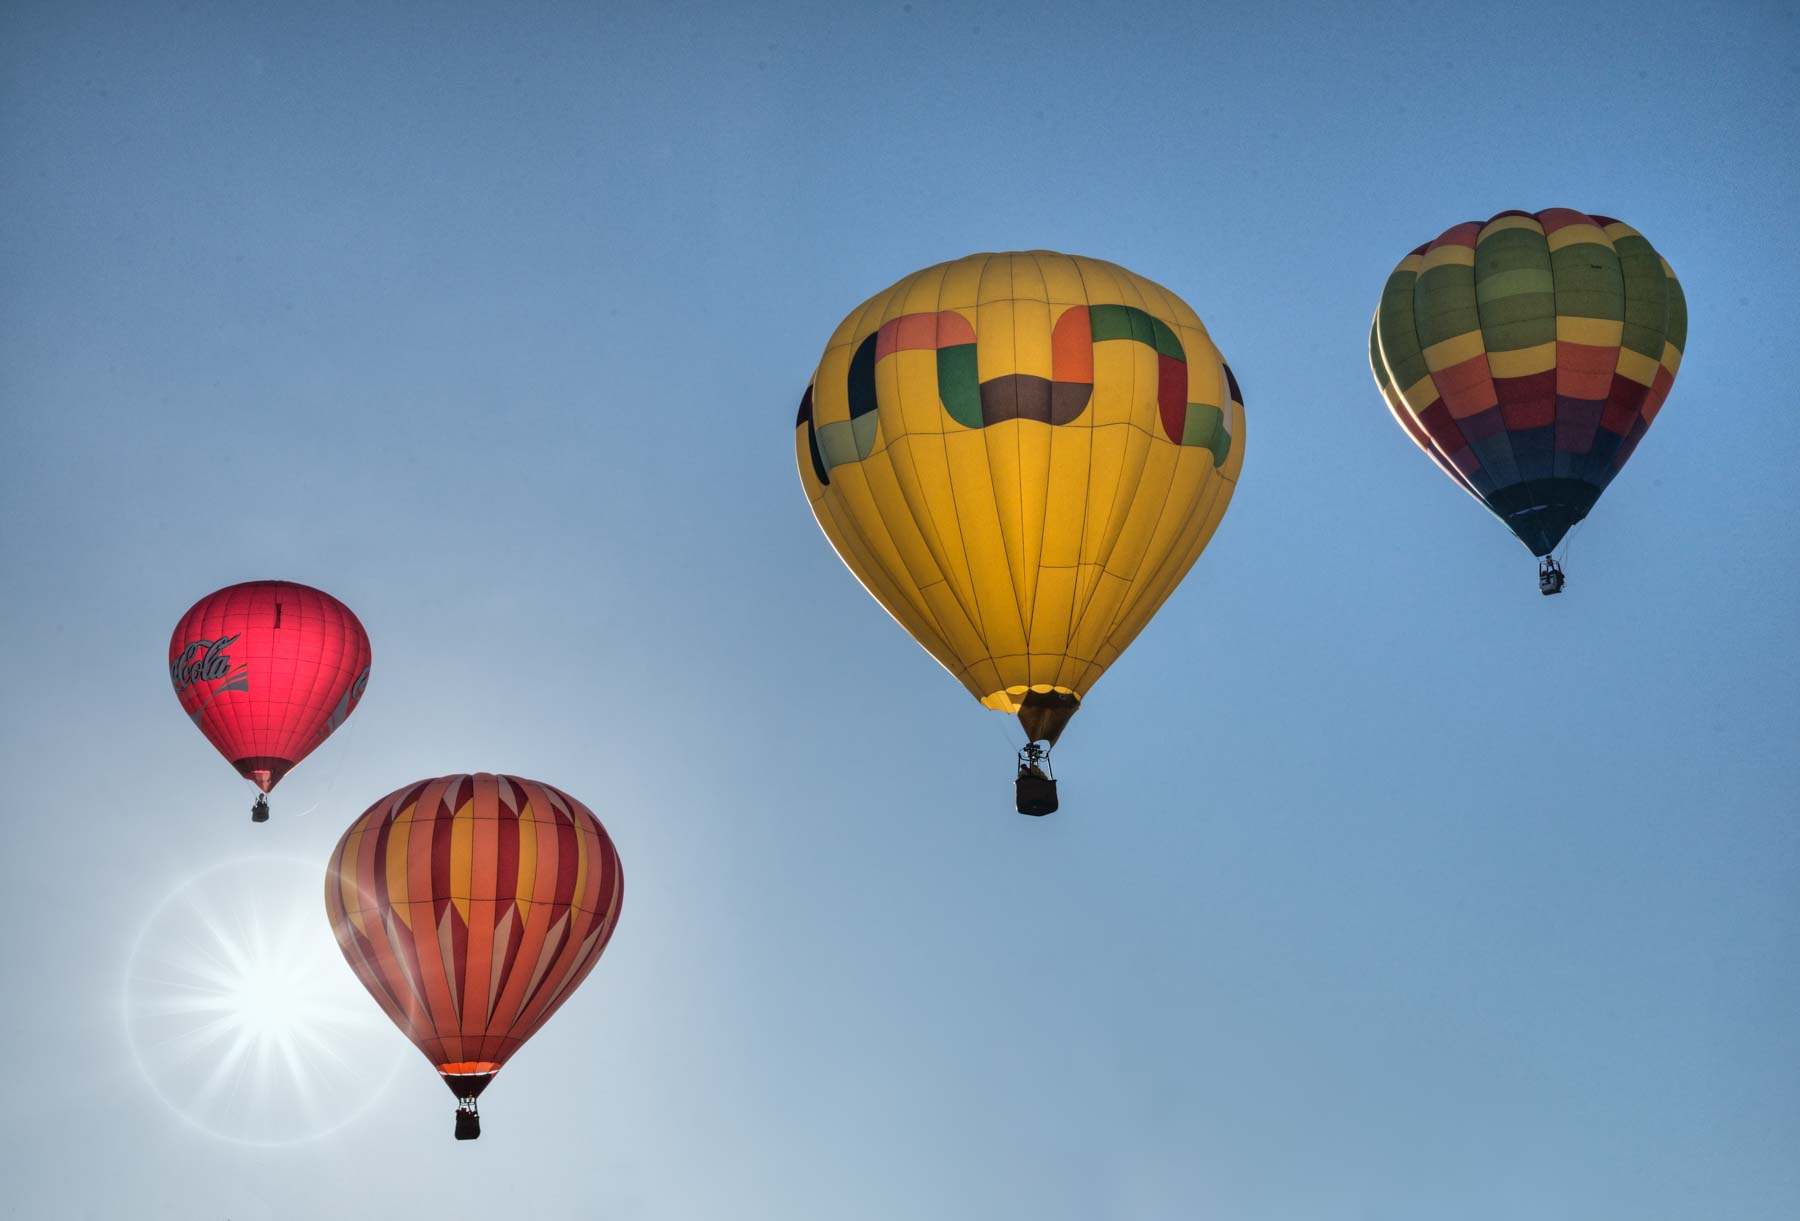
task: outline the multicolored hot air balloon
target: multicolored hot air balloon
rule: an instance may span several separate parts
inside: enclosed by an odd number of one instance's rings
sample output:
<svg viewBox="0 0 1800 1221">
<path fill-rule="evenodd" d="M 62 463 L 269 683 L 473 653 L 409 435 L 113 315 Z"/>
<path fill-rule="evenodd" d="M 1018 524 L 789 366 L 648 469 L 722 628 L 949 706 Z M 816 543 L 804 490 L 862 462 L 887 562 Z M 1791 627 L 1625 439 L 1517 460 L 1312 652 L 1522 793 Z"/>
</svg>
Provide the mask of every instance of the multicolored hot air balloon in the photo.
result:
<svg viewBox="0 0 1800 1221">
<path fill-rule="evenodd" d="M 1040 814 L 1056 809 L 1054 781 L 1039 765 L 1095 682 L 1144 627 L 1203 551 L 1229 504 L 1244 458 L 1244 409 L 1237 383 L 1192 308 L 1168 290 L 1116 265 L 1088 258 L 1036 251 L 971 256 L 916 272 L 854 309 L 833 335 L 800 404 L 795 434 L 799 476 L 817 520 L 842 559 L 881 605 L 983 705 L 1018 716 L 1029 741 L 1018 762 L 1020 812 Z"/>
<path fill-rule="evenodd" d="M 1620 221 L 1564 209 L 1503 212 L 1485 223 L 1464 222 L 1408 255 L 1389 277 L 1371 330 L 1370 357 L 1375 379 L 1396 420 L 1433 461 L 1512 530 L 1540 561 L 1540 591 L 1549 595 L 1562 590 L 1562 568 L 1552 553 L 1573 525 L 1583 520 L 1655 419 L 1679 369 L 1687 328 L 1685 299 L 1671 268 L 1641 234 Z"/>
<path fill-rule="evenodd" d="M 267 793 L 350 716 L 365 692 L 371 661 L 370 640 L 356 616 L 333 596 L 305 585 L 282 581 L 258 581 L 229 586 L 201 599 L 181 618 L 170 640 L 169 673 L 183 710 L 222 755 L 261 791 L 251 813 L 254 822 L 268 820 Z"/>
<path fill-rule="evenodd" d="M 557 1010 L 597 963 L 616 926 L 624 890 L 620 859 L 604 828 L 587 807 L 554 787 L 518 776 L 483 774 L 447 776 L 410 784 L 378 800 L 348 827 L 331 856 L 325 879 L 325 906 L 340 948 L 359 978 L 394 1023 L 428 1057 L 458 1100 L 456 1138 L 473 1139 L 481 1133 L 475 1100 L 507 1061 Z"/>
</svg>

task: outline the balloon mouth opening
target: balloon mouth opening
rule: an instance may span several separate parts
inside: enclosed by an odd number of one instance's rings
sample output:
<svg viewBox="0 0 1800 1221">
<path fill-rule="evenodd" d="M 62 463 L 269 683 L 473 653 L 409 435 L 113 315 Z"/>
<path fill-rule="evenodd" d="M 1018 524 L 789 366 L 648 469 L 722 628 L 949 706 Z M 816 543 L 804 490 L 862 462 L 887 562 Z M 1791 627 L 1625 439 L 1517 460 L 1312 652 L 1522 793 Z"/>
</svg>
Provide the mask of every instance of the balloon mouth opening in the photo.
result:
<svg viewBox="0 0 1800 1221">
<path fill-rule="evenodd" d="M 1066 690 L 1032 691 L 1024 694 L 1016 710 L 1019 722 L 1030 742 L 1043 741 L 1053 746 L 1080 706 L 1080 696 Z"/>
<path fill-rule="evenodd" d="M 259 756 L 233 760 L 232 765 L 241 775 L 252 782 L 265 795 L 273 789 L 294 765 L 293 761 L 277 757 Z"/>
<path fill-rule="evenodd" d="M 478 1061 L 441 1063 L 436 1066 L 446 1084 L 458 1098 L 471 1100 L 477 1097 L 485 1090 L 501 1067 L 498 1062 Z"/>
<path fill-rule="evenodd" d="M 1062 732 L 1081 704 L 1081 696 L 1070 688 L 1041 684 L 1036 686 L 1011 687 L 981 696 L 979 701 L 987 708 L 1016 715 L 1029 741 L 1042 741 L 1054 745 Z"/>
</svg>

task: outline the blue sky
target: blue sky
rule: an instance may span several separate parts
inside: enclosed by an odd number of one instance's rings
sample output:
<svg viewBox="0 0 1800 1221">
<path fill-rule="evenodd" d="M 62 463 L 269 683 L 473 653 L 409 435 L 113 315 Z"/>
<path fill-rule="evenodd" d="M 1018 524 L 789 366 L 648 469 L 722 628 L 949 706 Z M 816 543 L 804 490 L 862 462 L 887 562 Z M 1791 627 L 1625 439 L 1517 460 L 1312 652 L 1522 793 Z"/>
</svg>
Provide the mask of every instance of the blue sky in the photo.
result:
<svg viewBox="0 0 1800 1221">
<path fill-rule="evenodd" d="M 228 6 L 11 4 L 0 18 L 0 556 L 12 578 L 0 607 L 0 756 L 12 781 L 0 838 L 8 1071 L 6 1216 L 418 1217 L 509 1208 L 527 1216 L 964 1218 L 1788 1218 L 1800 1212 L 1797 560 L 1792 338 L 1800 324 L 1792 219 L 1800 33 L 1793 5 L 1541 5 L 1462 15 L 1431 5 L 1289 7 L 932 6 Z M 854 304 L 917 267 L 977 250 L 1040 247 L 1109 258 L 1170 286 L 1197 308 L 1246 392 L 1248 457 L 1234 506 L 1188 581 L 1090 697 L 1057 753 L 1064 811 L 1041 822 L 1010 814 L 1008 721 L 977 706 L 867 599 L 813 525 L 792 467 L 793 409 L 830 330 Z M 483 1098 L 484 1139 L 452 1143 L 449 1096 L 397 1033 L 364 1054 L 386 1090 L 333 1134 L 265 1148 L 220 1141 L 173 1117 L 139 1071 L 120 990 L 151 914 L 185 880 L 257 854 L 318 862 L 367 803 L 416 777 L 481 768 L 540 777 L 584 799 L 613 833 L 629 883 L 618 935 L 593 977 Z M 1649 236 L 1684 281 L 1693 325 L 1680 380 L 1656 426 L 1571 545 L 1569 593 L 1541 600 L 1526 551 L 1417 454 L 1389 419 L 1366 369 L 1366 325 L 1393 262 L 1455 221 L 1557 205 L 1621 216 Z M 375 643 L 369 694 L 348 727 L 277 791 L 275 822 L 252 828 L 242 785 L 181 715 L 163 676 L 169 628 L 200 594 L 265 575 L 321 585 L 356 609 Z"/>
</svg>

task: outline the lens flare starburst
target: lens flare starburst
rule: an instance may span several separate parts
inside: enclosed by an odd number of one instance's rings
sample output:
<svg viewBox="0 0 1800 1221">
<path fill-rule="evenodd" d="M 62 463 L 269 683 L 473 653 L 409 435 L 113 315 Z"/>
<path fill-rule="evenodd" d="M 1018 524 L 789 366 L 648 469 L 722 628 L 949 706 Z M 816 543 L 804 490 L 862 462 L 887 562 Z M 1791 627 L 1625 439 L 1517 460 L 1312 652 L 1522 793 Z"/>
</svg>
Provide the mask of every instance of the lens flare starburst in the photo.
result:
<svg viewBox="0 0 1800 1221">
<path fill-rule="evenodd" d="M 187 1121 L 215 1136 L 255 1144 L 279 1144 L 318 1137 L 347 1122 L 377 1098 L 406 1051 L 345 967 L 319 906 L 317 868 L 281 858 L 257 858 L 216 867 L 192 878 L 168 896 L 146 922 L 127 969 L 125 1000 L 127 1031 L 139 1066 L 157 1095 Z"/>
</svg>

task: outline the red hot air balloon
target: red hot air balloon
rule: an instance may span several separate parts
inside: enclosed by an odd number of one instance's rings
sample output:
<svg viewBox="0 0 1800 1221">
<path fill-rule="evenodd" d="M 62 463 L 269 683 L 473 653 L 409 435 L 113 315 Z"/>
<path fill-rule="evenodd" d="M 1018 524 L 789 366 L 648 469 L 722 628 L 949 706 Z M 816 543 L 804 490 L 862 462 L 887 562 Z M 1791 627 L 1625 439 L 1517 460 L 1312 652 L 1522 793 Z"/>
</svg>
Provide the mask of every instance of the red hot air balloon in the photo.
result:
<svg viewBox="0 0 1800 1221">
<path fill-rule="evenodd" d="M 456 1138 L 473 1139 L 481 1134 L 475 1100 L 519 1047 L 549 1019 L 597 963 L 617 923 L 623 889 L 620 859 L 604 827 L 584 805 L 549 785 L 516 776 L 484 774 L 447 776 L 406 785 L 376 802 L 347 828 L 331 857 L 325 880 L 325 906 L 341 950 L 364 985 L 395 1024 L 428 1057 L 458 1100 Z"/>
<path fill-rule="evenodd" d="M 372 660 L 368 636 L 354 613 L 330 595 L 302 584 L 261 580 L 226 587 L 200 600 L 182 617 L 169 641 L 170 677 L 183 709 L 226 760 L 265 794 L 350 716 L 364 693 Z M 254 821 L 268 820 L 267 796 L 259 796 L 251 813 Z"/>
</svg>

